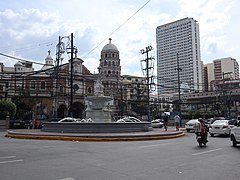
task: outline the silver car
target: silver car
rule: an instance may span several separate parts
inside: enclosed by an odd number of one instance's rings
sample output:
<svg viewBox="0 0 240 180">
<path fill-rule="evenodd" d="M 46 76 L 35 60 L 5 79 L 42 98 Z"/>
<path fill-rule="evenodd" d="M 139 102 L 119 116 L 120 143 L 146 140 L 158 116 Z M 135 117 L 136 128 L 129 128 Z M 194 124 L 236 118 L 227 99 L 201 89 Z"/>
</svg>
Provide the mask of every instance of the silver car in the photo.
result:
<svg viewBox="0 0 240 180">
<path fill-rule="evenodd" d="M 191 119 L 193 120 L 189 120 L 185 125 L 185 128 L 187 132 L 193 131 L 194 133 L 195 129 L 196 123 L 198 123 L 198 119 Z"/>
<path fill-rule="evenodd" d="M 229 120 L 217 120 L 213 122 L 214 123 L 210 125 L 209 129 L 209 133 L 212 137 L 217 134 L 220 135 L 228 135 L 229 137 L 231 129 L 231 127 L 233 126 L 229 125 Z"/>
<path fill-rule="evenodd" d="M 70 117 L 66 117 L 58 121 L 59 123 L 68 122 L 80 122 L 75 118 Z"/>
<path fill-rule="evenodd" d="M 151 121 L 151 124 L 153 128 L 162 128 L 163 127 L 163 123 L 161 121 L 163 120 L 159 119 L 154 119 L 156 120 Z"/>
</svg>

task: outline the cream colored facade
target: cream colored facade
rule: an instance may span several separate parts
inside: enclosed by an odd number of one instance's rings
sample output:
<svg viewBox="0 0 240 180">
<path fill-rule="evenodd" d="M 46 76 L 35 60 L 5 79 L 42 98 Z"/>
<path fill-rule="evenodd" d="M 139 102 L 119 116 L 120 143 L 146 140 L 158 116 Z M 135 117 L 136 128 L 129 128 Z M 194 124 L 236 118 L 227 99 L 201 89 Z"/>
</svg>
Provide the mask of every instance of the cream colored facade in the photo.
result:
<svg viewBox="0 0 240 180">
<path fill-rule="evenodd" d="M 203 81 L 202 68 L 203 70 L 201 59 L 200 50 L 200 46 L 199 25 L 197 21 L 192 18 L 186 18 L 166 24 L 157 27 L 156 32 L 157 54 L 157 69 L 158 83 L 161 87 L 159 85 L 159 92 L 168 92 L 174 88 L 177 93 L 178 87 L 177 88 L 178 80 L 178 72 L 177 70 L 179 61 L 179 68 L 180 70 L 179 75 L 180 81 L 188 84 L 192 90 L 198 91 L 202 91 L 203 87 L 202 86 Z"/>
<path fill-rule="evenodd" d="M 214 66 L 214 70 L 215 80 L 226 78 L 239 79 L 239 66 L 237 61 L 236 60 L 236 59 L 229 57 L 225 58 L 223 58 L 214 60 L 213 62 Z"/>
<path fill-rule="evenodd" d="M 213 63 L 209 63 L 205 65 L 204 66 L 204 78 L 205 90 L 207 91 L 211 90 L 211 86 L 210 88 L 211 82 L 215 81 L 214 80 L 233 79 L 239 79 L 239 65 L 235 58 L 228 57 L 226 58 L 222 58 L 213 60 Z"/>
</svg>

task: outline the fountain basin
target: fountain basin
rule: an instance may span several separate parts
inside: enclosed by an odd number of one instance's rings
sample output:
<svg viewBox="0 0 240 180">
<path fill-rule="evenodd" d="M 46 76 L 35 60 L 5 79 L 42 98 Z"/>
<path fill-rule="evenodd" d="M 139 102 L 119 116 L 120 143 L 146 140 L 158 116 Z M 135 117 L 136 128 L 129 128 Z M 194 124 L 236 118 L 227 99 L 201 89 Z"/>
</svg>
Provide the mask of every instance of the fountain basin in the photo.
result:
<svg viewBox="0 0 240 180">
<path fill-rule="evenodd" d="M 63 123 L 53 122 L 52 122 L 44 122 L 41 131 L 46 132 L 70 133 L 112 133 L 131 132 L 146 132 L 152 129 L 151 127 L 151 123 L 149 122 L 137 122 L 127 123 L 107 122 L 108 123 L 102 122 L 80 123 L 70 122 Z"/>
</svg>

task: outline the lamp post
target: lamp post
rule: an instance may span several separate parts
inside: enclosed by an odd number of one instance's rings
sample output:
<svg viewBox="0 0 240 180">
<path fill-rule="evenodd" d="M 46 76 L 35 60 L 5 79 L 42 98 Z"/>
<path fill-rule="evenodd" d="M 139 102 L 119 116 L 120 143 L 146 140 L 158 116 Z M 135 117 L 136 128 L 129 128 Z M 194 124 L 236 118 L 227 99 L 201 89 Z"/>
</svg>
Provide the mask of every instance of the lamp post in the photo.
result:
<svg viewBox="0 0 240 180">
<path fill-rule="evenodd" d="M 182 122 L 181 111 L 181 100 L 180 85 L 180 71 L 182 71 L 181 67 L 180 69 L 179 66 L 179 60 L 178 55 L 179 55 L 177 52 L 177 67 L 176 71 L 177 69 L 178 84 L 178 110 L 180 118 L 180 126 L 182 126 Z"/>
</svg>

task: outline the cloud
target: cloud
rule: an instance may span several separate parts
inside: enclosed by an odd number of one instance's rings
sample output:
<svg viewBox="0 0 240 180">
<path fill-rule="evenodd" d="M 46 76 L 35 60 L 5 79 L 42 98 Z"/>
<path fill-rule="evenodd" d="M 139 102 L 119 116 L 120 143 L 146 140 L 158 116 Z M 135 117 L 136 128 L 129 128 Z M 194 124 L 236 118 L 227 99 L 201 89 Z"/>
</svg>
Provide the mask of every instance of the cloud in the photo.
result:
<svg viewBox="0 0 240 180">
<path fill-rule="evenodd" d="M 234 0 L 201 0 L 203 1 L 195 0 L 152 0 L 142 9 L 130 19 L 126 23 L 126 20 L 130 17 L 147 1 L 143 0 L 139 1 L 124 1 L 116 0 L 112 1 L 108 0 L 101 1 L 93 0 L 82 3 L 84 1 L 74 0 L 71 3 L 61 0 L 57 3 L 48 0 L 25 4 L 13 1 L 11 6 L 1 2 L 0 15 L 0 27 L 1 51 L 4 53 L 13 53 L 17 56 L 32 59 L 43 62 L 47 55 L 47 51 L 51 50 L 54 59 L 58 36 L 68 36 L 74 32 L 74 44 L 78 49 L 78 56 L 83 59 L 86 66 L 91 72 L 96 71 L 99 64 L 100 54 L 103 46 L 108 43 L 108 37 L 111 36 L 112 42 L 119 48 L 122 70 L 122 74 L 142 74 L 140 63 L 143 56 L 139 54 L 139 51 L 147 46 L 152 45 L 155 50 L 156 47 L 156 27 L 185 17 L 192 17 L 199 22 L 200 30 L 202 60 L 209 61 L 217 57 L 234 55 L 239 58 L 238 52 L 233 49 L 239 49 L 239 38 L 237 35 L 239 27 L 238 16 L 239 18 L 239 2 Z M 67 62 L 69 56 L 66 56 L 64 61 Z"/>
<path fill-rule="evenodd" d="M 2 22 L 1 26 L 2 26 L 1 31 L 5 32 L 9 34 L 10 38 L 14 39 L 18 41 L 22 40 L 27 37 L 29 38 L 38 36 L 43 37 L 48 37 L 50 36 L 59 30 L 57 23 L 59 18 L 56 14 L 52 14 L 45 12 L 40 12 L 39 10 L 35 9 L 24 9 L 19 12 L 14 12 L 14 11 L 10 9 L 6 9 L 6 10 L 0 13 L 0 17 Z"/>
</svg>

